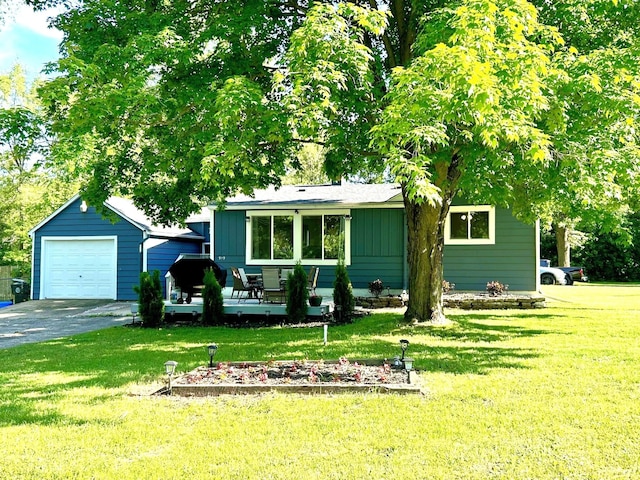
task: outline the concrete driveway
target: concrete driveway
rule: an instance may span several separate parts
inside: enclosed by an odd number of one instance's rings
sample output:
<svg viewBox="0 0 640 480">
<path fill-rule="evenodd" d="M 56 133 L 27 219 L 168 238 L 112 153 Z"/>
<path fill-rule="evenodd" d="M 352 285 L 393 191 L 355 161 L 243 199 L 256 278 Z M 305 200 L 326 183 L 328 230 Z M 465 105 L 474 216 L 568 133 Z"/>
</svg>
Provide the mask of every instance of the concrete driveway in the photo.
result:
<svg viewBox="0 0 640 480">
<path fill-rule="evenodd" d="M 133 302 L 116 302 L 105 300 L 37 300 L 29 301 L 6 307 L 0 309 L 0 349 L 7 348 L 27 343 L 35 343 L 95 330 L 131 323 L 132 317 L 130 309 Z"/>
</svg>

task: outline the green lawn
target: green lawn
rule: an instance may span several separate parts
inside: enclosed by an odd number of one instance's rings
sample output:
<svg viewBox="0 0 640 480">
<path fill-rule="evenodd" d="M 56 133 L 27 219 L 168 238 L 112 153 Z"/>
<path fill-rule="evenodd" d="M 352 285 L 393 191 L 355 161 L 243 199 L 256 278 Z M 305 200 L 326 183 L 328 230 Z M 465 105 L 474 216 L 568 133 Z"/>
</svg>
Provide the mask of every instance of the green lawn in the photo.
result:
<svg viewBox="0 0 640 480">
<path fill-rule="evenodd" d="M 640 285 L 577 285 L 573 287 L 547 287 L 548 308 L 534 311 L 448 311 L 453 323 L 447 327 L 399 327 L 399 316 L 376 314 L 344 327 L 329 327 L 329 345 L 322 345 L 322 329 L 281 329 L 173 328 L 154 331 L 121 327 L 50 342 L 0 351 L 0 431 L 3 449 L 0 459 L 0 478 L 159 479 L 183 478 L 336 479 L 640 479 Z M 176 359 L 182 372 L 207 362 L 205 346 L 213 340 L 220 345 L 217 360 L 323 359 L 396 356 L 400 337 L 410 339 L 409 351 L 429 391 L 425 396 L 348 395 L 324 397 L 271 394 L 262 396 L 191 399 L 137 395 L 150 384 L 163 382 L 163 362 Z"/>
</svg>

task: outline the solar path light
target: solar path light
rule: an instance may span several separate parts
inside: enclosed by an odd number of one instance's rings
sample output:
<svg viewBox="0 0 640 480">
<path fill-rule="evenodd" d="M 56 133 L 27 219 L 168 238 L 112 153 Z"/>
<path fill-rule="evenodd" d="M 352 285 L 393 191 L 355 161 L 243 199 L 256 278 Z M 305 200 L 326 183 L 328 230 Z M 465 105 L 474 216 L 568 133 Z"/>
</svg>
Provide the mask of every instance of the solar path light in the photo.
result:
<svg viewBox="0 0 640 480">
<path fill-rule="evenodd" d="M 405 355 L 405 353 L 409 345 L 409 341 L 405 339 L 401 339 L 399 342 L 401 347 L 402 352 L 401 361 L 404 361 Z"/>
<path fill-rule="evenodd" d="M 209 357 L 209 368 L 213 368 L 213 357 L 214 357 L 216 353 L 218 348 L 217 344 L 213 343 L 208 346 L 207 349 Z"/>
<path fill-rule="evenodd" d="M 171 384 L 172 376 L 174 375 L 176 367 L 178 363 L 178 362 L 170 360 L 170 361 L 165 362 L 164 367 L 165 365 L 165 373 L 167 374 L 168 378 L 168 394 L 171 394 L 171 388 L 172 388 Z"/>
</svg>

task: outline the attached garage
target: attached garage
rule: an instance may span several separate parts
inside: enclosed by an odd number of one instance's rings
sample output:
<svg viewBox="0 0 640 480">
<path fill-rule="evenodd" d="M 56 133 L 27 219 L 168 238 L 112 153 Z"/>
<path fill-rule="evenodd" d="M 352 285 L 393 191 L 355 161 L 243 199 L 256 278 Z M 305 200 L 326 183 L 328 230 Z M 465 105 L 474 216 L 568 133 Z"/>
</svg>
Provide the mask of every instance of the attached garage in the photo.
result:
<svg viewBox="0 0 640 480">
<path fill-rule="evenodd" d="M 117 299 L 117 237 L 103 237 L 59 238 L 42 237 L 42 257 L 41 280 L 42 289 L 41 298 L 55 299 L 60 298 L 85 299 Z"/>
<path fill-rule="evenodd" d="M 157 226 L 127 199 L 112 197 L 104 204 L 112 214 L 110 218 L 105 218 L 76 195 L 29 232 L 33 241 L 31 299 L 100 299 L 128 301 L 138 298 L 134 288 L 138 285 L 141 271 L 159 270 L 163 277 L 179 255 L 185 253 L 202 253 L 208 238 L 200 232 L 208 233 L 209 213 L 188 219 L 187 223 L 190 228 Z"/>
</svg>

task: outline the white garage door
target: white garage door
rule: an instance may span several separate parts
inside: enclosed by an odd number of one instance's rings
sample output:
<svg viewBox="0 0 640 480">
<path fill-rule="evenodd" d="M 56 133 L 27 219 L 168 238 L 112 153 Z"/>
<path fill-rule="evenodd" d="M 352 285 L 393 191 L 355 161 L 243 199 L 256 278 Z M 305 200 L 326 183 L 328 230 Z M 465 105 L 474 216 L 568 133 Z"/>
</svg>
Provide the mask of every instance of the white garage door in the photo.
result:
<svg viewBox="0 0 640 480">
<path fill-rule="evenodd" d="M 42 269 L 41 298 L 90 299 L 116 299 L 117 271 L 117 246 L 115 237 L 105 238 L 59 239 L 43 239 L 42 252 Z"/>
</svg>

